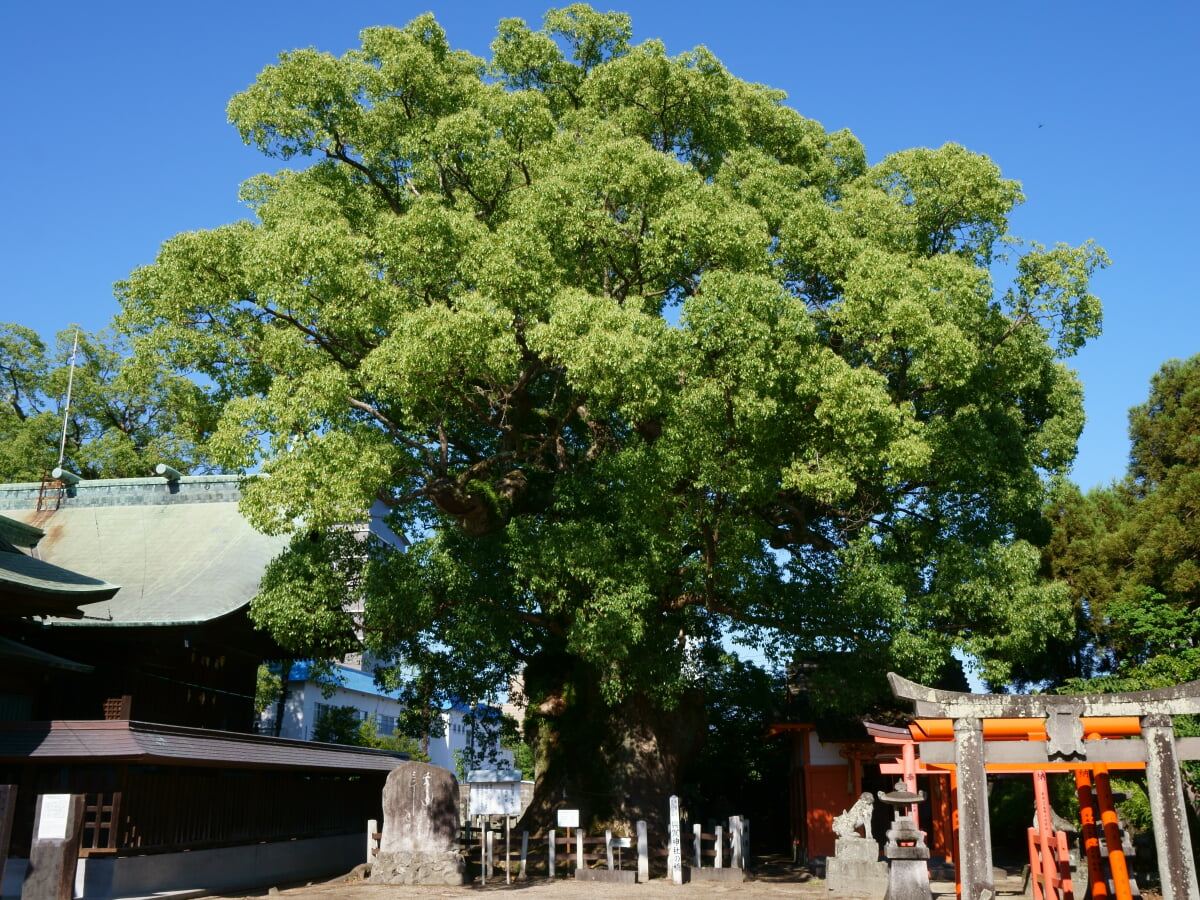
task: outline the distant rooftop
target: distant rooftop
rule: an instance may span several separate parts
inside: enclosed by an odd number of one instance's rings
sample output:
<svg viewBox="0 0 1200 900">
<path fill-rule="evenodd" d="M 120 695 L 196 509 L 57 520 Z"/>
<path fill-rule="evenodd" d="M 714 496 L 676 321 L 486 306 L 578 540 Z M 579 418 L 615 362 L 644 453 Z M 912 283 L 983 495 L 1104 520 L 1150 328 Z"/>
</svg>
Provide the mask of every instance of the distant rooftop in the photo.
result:
<svg viewBox="0 0 1200 900">
<path fill-rule="evenodd" d="M 373 674 L 362 670 L 340 664 L 333 664 L 325 682 L 361 694 L 394 697 L 400 693 L 399 689 L 392 691 L 386 691 L 377 686 Z M 295 682 L 313 680 L 318 680 L 315 668 L 309 661 L 298 661 L 293 663 L 289 672 L 289 680 Z"/>
<path fill-rule="evenodd" d="M 83 619 L 49 618 L 54 625 L 172 625 L 210 621 L 243 607 L 256 592 L 266 564 L 286 546 L 287 538 L 266 536 L 256 532 L 237 510 L 241 483 L 237 476 L 185 476 L 173 482 L 163 478 L 85 480 L 47 493 L 39 482 L 0 485 L 0 510 L 7 517 L 46 533 L 30 551 L 31 557 L 121 588 L 111 599 L 79 604 Z"/>
</svg>

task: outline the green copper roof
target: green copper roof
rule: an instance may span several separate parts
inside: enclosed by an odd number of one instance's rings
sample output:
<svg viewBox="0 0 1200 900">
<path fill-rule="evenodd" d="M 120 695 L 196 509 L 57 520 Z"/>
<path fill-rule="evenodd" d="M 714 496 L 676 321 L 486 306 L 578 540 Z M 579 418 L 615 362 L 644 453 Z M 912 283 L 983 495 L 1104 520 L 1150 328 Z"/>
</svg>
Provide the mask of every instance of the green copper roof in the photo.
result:
<svg viewBox="0 0 1200 900">
<path fill-rule="evenodd" d="M 118 586 L 97 578 L 48 563 L 23 551 L 22 547 L 33 549 L 44 533 L 40 529 L 0 515 L 0 616 L 56 615 L 77 618 L 80 614 L 77 605 L 83 602 L 107 599 L 117 592 Z"/>
<path fill-rule="evenodd" d="M 29 556 L 18 551 L 8 552 L 0 545 L 0 590 L 7 588 L 28 593 L 40 593 L 70 595 L 80 602 L 110 597 L 118 591 L 119 586 L 100 579 L 85 575 Z"/>
<path fill-rule="evenodd" d="M 0 547 L 6 541 L 17 548 L 29 549 L 35 546 L 44 534 L 40 529 L 0 514 Z"/>
<path fill-rule="evenodd" d="M 254 595 L 267 562 L 283 549 L 287 538 L 261 536 L 238 512 L 238 478 L 221 476 L 201 476 L 170 483 L 162 478 L 83 481 L 59 500 L 58 509 L 36 510 L 36 493 L 27 485 L 0 485 L 0 506 L 5 515 L 46 532 L 35 551 L 44 562 L 122 586 L 115 596 L 98 602 L 80 603 L 83 620 L 50 619 L 55 625 L 174 625 L 209 621 L 242 608 Z"/>
</svg>

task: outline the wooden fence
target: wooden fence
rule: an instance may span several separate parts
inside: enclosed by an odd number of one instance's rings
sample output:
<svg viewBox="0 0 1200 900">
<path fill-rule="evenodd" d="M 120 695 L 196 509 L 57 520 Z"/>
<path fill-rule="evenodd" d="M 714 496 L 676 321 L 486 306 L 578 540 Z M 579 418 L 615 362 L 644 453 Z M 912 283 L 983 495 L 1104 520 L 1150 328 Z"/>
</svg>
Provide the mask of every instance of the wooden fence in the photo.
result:
<svg viewBox="0 0 1200 900">
<path fill-rule="evenodd" d="M 632 836 L 614 836 L 610 829 L 602 835 L 589 835 L 581 830 L 549 830 L 545 835 L 532 835 L 528 832 L 508 833 L 490 825 L 481 828 L 468 825 L 459 829 L 460 851 L 471 867 L 477 867 L 483 882 L 496 878 L 524 880 L 535 875 L 552 878 L 567 876 L 596 878 L 593 873 L 613 873 L 604 879 L 646 882 L 652 877 L 670 877 L 671 854 L 669 834 L 650 834 L 645 821 L 637 821 Z M 744 875 L 749 857 L 749 823 L 740 816 L 732 816 L 726 826 L 716 826 L 712 832 L 705 832 L 700 824 L 693 825 L 690 852 L 680 862 L 692 877 Z M 371 863 L 378 851 L 382 835 L 375 819 L 367 823 L 367 864 Z"/>
<path fill-rule="evenodd" d="M 711 868 L 723 868 L 746 869 L 745 860 L 747 856 L 749 837 L 748 823 L 740 816 L 734 816 L 729 819 L 727 828 L 717 825 L 712 833 L 704 833 L 700 824 L 693 824 L 692 858 L 694 868 L 704 868 L 706 862 L 711 861 Z"/>
</svg>

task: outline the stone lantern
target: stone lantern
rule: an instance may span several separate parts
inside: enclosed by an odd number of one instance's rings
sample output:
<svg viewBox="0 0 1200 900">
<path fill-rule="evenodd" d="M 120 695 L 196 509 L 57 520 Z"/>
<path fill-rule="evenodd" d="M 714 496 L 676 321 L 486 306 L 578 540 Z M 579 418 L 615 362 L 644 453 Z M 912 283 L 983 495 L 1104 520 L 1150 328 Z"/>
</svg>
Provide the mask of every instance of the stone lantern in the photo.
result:
<svg viewBox="0 0 1200 900">
<path fill-rule="evenodd" d="M 923 801 L 926 795 L 921 791 L 914 793 L 906 789 L 903 782 L 898 782 L 894 791 L 886 793 L 879 791 L 878 796 L 881 801 L 895 808 L 893 823 L 887 834 L 887 843 L 883 851 L 889 865 L 888 886 L 884 900 L 932 900 L 928 871 L 929 850 L 925 843 L 923 832 L 918 829 L 913 818 L 902 814 L 902 808 Z"/>
</svg>

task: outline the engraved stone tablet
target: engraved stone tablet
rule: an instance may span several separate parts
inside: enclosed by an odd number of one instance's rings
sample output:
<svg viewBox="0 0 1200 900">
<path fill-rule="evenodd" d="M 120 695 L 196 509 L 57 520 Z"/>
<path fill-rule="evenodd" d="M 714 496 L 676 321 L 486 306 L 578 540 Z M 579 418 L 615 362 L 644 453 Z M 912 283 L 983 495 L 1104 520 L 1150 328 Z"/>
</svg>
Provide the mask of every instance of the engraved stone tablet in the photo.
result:
<svg viewBox="0 0 1200 900">
<path fill-rule="evenodd" d="M 402 884 L 463 884 L 465 864 L 456 847 L 458 784 L 452 773 L 439 767 L 419 762 L 406 762 L 390 772 L 383 791 L 384 820 L 379 852 L 372 866 L 370 881 L 377 883 Z"/>
</svg>

